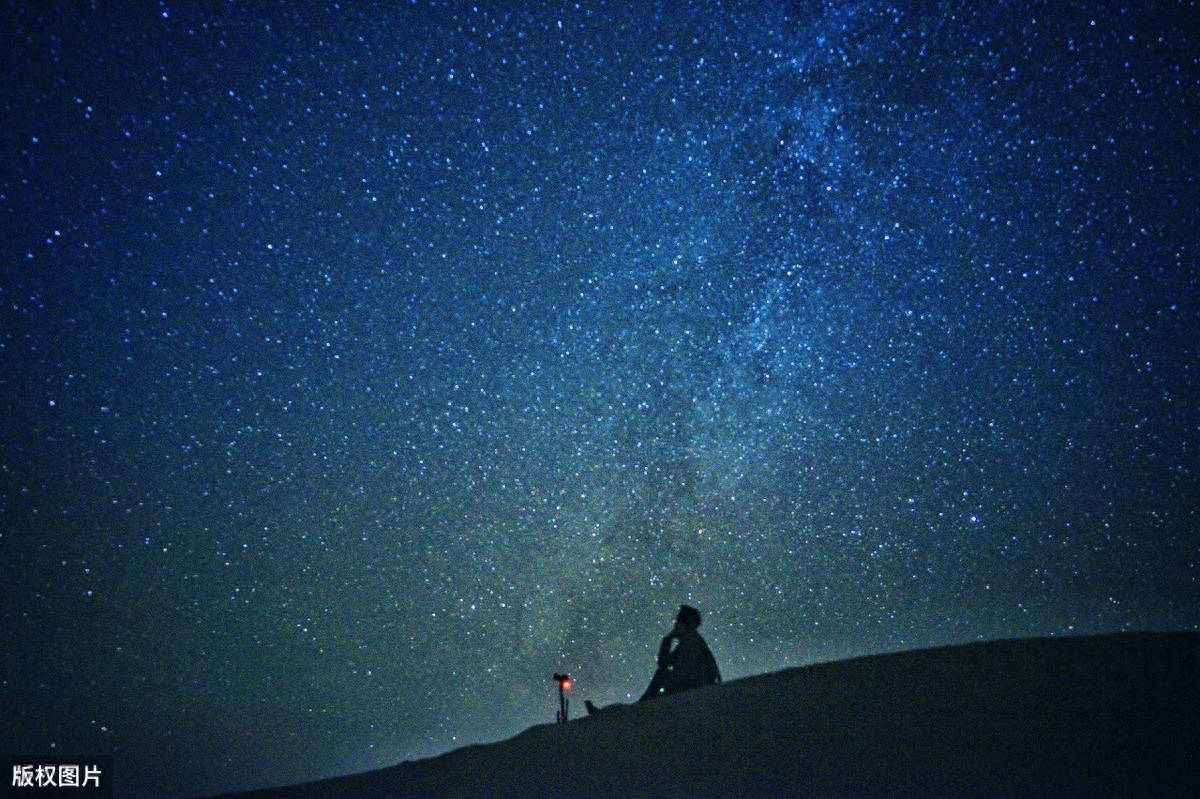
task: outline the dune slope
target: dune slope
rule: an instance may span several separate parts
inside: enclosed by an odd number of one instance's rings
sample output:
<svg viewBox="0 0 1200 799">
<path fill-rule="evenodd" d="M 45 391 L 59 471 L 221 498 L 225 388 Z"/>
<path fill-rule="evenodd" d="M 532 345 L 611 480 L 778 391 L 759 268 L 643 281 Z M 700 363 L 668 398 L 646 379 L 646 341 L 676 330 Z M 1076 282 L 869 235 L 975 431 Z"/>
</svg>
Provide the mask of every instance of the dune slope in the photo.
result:
<svg viewBox="0 0 1200 799">
<path fill-rule="evenodd" d="M 506 741 L 461 749 L 438 757 L 363 774 L 292 787 L 238 794 L 241 799 L 306 799 L 320 797 L 645 797 L 1032 796 L 1200 796 L 1200 633 L 1129 633 L 1099 636 L 992 642 L 869 657 L 787 670 L 646 703 L 618 707 L 565 724 L 534 727 Z"/>
</svg>

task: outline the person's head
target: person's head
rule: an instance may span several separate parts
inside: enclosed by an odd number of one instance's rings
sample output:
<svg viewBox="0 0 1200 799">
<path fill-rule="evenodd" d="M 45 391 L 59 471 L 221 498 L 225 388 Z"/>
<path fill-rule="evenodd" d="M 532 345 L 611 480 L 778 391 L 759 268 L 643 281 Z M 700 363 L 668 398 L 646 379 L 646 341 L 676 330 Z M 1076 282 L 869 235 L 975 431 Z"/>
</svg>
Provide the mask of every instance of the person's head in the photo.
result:
<svg viewBox="0 0 1200 799">
<path fill-rule="evenodd" d="M 694 630 L 698 628 L 701 624 L 701 613 L 695 608 L 686 604 L 681 606 L 676 618 L 676 623 L 680 626 Z"/>
</svg>

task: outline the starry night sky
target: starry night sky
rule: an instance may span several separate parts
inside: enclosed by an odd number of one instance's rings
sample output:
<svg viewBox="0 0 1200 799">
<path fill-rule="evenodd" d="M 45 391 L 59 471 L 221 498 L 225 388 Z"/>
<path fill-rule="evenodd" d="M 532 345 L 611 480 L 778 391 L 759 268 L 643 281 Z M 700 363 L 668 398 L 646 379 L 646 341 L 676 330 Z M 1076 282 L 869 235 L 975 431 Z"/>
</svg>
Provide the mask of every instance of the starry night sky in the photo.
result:
<svg viewBox="0 0 1200 799">
<path fill-rule="evenodd" d="M 30 755 L 113 754 L 119 786 L 142 795 L 198 795 L 362 770 L 507 736 L 555 717 L 555 669 L 576 677 L 576 705 L 637 697 L 680 602 L 705 612 L 703 629 L 728 679 L 837 657 L 983 639 L 1143 629 L 1200 629 L 1200 169 L 1200 14 L 1194 2 L 977 4 L 778 3 L 581 3 L 514 12 L 491 4 L 246 4 L 209 1 L 81 10 L 82 4 L 5 4 L 0 202 L 0 625 L 0 735 L 5 749 Z"/>
</svg>

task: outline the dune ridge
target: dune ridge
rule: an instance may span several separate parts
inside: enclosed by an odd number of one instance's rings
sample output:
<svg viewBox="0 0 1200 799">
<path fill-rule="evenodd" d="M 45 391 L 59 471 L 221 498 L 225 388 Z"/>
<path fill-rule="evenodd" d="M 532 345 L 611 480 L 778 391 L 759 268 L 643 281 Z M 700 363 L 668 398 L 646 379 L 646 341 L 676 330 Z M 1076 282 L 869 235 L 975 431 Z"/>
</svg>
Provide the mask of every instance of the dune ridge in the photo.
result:
<svg viewBox="0 0 1200 799">
<path fill-rule="evenodd" d="M 988 642 L 872 656 L 789 669 L 640 704 L 623 706 L 564 724 L 535 726 L 506 741 L 462 748 L 440 756 L 367 773 L 296 786 L 224 795 L 229 799 L 269 799 L 455 797 L 569 797 L 1130 796 L 1200 796 L 1200 633 L 1149 632 Z"/>
</svg>

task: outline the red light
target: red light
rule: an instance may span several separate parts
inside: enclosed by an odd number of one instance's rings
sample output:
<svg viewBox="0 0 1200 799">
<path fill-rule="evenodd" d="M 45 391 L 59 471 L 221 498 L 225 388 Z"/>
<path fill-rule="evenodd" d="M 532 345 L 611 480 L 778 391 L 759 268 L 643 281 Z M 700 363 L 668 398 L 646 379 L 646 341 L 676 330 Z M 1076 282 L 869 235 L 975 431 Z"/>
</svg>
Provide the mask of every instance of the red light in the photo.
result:
<svg viewBox="0 0 1200 799">
<path fill-rule="evenodd" d="M 561 686 L 563 690 L 570 690 L 571 686 L 571 682 L 568 678 L 561 681 Z"/>
</svg>

